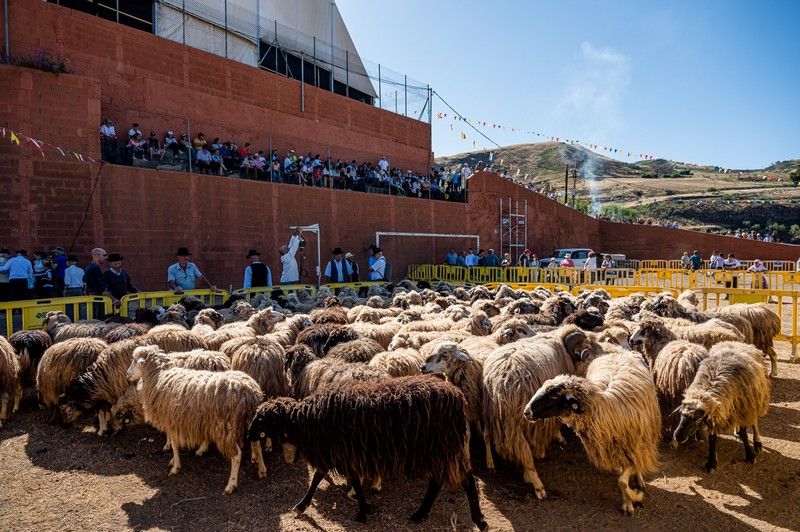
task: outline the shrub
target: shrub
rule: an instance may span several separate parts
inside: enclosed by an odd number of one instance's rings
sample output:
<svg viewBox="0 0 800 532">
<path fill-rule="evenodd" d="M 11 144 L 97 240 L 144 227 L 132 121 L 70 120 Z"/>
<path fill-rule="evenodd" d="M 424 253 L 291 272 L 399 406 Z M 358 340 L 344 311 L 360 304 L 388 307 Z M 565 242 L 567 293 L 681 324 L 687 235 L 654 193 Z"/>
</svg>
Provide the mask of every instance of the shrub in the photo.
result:
<svg viewBox="0 0 800 532">
<path fill-rule="evenodd" d="M 35 69 L 58 74 L 61 73 L 71 73 L 71 69 L 66 64 L 64 57 L 54 53 L 48 49 L 38 49 L 29 55 L 17 56 L 2 56 L 2 62 L 11 65 Z"/>
<path fill-rule="evenodd" d="M 674 190 L 670 189 L 666 189 L 665 191 L 665 195 L 667 196 L 671 196 L 675 194 L 676 193 Z"/>
</svg>

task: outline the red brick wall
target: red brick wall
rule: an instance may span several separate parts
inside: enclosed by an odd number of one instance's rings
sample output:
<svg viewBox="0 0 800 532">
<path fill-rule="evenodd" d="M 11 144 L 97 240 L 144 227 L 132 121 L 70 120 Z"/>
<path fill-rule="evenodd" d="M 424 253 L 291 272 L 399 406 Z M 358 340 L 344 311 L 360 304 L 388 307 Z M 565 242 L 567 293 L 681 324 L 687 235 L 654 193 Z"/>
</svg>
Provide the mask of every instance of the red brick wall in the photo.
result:
<svg viewBox="0 0 800 532">
<path fill-rule="evenodd" d="M 306 85 L 305 92 L 305 113 L 300 110 L 300 82 L 232 61 L 99 18 L 38 0 L 17 0 L 10 3 L 10 38 L 13 55 L 23 55 L 41 48 L 48 48 L 63 55 L 74 73 L 97 79 L 101 89 L 101 114 L 116 121 L 118 134 L 126 132 L 132 122 L 138 122 L 144 134 L 153 129 L 161 136 L 168 129 L 195 134 L 202 131 L 210 138 L 233 139 L 242 145 L 248 140 L 257 149 L 267 150 L 270 144 L 281 152 L 291 149 L 349 160 L 376 161 L 383 155 L 387 155 L 394 166 L 422 171 L 427 168 L 430 152 L 430 127 L 426 124 Z"/>
</svg>

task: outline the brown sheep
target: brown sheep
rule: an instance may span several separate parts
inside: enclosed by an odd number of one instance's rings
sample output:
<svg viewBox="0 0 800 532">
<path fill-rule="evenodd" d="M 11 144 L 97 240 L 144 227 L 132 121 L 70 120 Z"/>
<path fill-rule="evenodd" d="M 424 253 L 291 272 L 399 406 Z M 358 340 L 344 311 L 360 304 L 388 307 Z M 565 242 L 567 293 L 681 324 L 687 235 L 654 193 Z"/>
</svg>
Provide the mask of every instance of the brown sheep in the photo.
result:
<svg viewBox="0 0 800 532">
<path fill-rule="evenodd" d="M 283 347 L 275 341 L 265 336 L 229 340 L 222 346 L 221 350 L 230 357 L 231 369 L 241 371 L 253 377 L 262 389 L 265 397 L 284 396 L 289 393 L 289 384 L 284 369 L 286 359 Z"/>
<path fill-rule="evenodd" d="M 341 359 L 346 362 L 358 362 L 367 363 L 378 353 L 382 352 L 385 348 L 376 341 L 369 338 L 362 338 L 352 341 L 339 344 L 331 349 L 328 353 L 329 358 Z"/>
<path fill-rule="evenodd" d="M 11 335 L 8 340 L 14 349 L 17 355 L 19 360 L 22 382 L 23 385 L 35 385 L 37 368 L 40 361 L 44 353 L 52 344 L 52 339 L 49 334 L 42 330 L 22 330 Z"/>
<path fill-rule="evenodd" d="M 18 411 L 20 402 L 22 395 L 22 384 L 21 380 L 22 374 L 19 361 L 13 347 L 4 337 L 0 336 L 0 428 L 8 415 L 8 402 L 13 399 L 12 414 Z"/>
</svg>

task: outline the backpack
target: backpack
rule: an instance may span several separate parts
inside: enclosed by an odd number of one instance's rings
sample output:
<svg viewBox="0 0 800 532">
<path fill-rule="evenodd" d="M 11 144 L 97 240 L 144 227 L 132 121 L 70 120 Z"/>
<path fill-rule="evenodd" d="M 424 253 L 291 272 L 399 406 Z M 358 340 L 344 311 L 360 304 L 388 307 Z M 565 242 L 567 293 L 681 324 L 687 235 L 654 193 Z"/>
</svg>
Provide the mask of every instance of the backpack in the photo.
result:
<svg viewBox="0 0 800 532">
<path fill-rule="evenodd" d="M 384 280 L 391 280 L 392 274 L 392 268 L 390 262 L 384 258 L 385 262 L 385 267 L 383 277 Z"/>
</svg>

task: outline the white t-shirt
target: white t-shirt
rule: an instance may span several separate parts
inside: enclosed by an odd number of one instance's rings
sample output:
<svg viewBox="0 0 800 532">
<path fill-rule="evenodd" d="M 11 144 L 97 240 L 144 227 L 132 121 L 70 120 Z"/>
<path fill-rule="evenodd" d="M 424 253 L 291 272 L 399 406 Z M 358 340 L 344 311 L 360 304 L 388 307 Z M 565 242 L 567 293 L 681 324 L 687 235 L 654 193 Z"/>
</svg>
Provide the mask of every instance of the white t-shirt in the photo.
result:
<svg viewBox="0 0 800 532">
<path fill-rule="evenodd" d="M 280 279 L 280 284 L 286 284 L 292 282 L 299 282 L 299 271 L 295 255 L 299 247 L 300 237 L 294 234 L 289 241 L 289 249 L 287 253 L 281 256 L 282 271 Z"/>
<path fill-rule="evenodd" d="M 597 269 L 597 258 L 595 257 L 588 257 L 584 264 L 584 269 L 586 270 L 593 269 Z"/>
<path fill-rule="evenodd" d="M 383 172 L 387 172 L 389 168 L 389 163 L 386 159 L 382 158 L 378 163 L 379 169 Z"/>
</svg>

